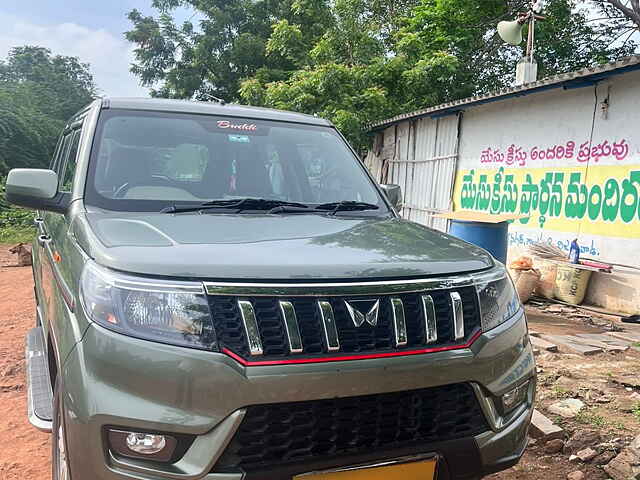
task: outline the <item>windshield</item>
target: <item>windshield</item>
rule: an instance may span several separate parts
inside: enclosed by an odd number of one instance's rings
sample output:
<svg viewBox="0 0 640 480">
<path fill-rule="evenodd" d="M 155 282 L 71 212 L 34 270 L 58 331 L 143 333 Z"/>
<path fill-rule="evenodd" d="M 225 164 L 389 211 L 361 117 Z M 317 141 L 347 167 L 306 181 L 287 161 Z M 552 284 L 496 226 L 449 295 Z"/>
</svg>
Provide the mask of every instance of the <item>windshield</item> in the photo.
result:
<svg viewBox="0 0 640 480">
<path fill-rule="evenodd" d="M 253 198 L 318 205 L 334 202 L 366 202 L 379 206 L 379 210 L 352 212 L 348 214 L 373 215 L 388 213 L 388 209 L 363 167 L 334 128 L 279 122 L 226 117 L 168 113 L 107 110 L 102 112 L 95 138 L 85 197 L 86 204 L 111 210 L 132 211 L 158 211 L 180 205 L 193 205 L 218 200 Z"/>
</svg>

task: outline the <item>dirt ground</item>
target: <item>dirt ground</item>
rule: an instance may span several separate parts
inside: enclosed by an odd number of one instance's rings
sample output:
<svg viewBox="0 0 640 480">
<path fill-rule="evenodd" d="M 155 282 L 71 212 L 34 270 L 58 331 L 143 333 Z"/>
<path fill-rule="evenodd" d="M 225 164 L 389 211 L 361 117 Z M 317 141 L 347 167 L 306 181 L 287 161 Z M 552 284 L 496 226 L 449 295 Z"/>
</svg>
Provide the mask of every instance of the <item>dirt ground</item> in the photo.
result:
<svg viewBox="0 0 640 480">
<path fill-rule="evenodd" d="M 605 353 L 590 357 L 579 356 L 564 352 L 552 354 L 543 352 L 537 357 L 539 380 L 537 408 L 565 429 L 568 438 L 576 431 L 590 429 L 600 431 L 602 444 L 612 443 L 611 450 L 619 449 L 640 433 L 640 403 L 630 398 L 634 390 L 640 393 L 640 386 L 625 384 L 625 378 L 640 378 L 640 352 L 630 350 L 624 353 L 612 354 Z M 0 246 L 0 340 L 0 474 L 0 480 L 46 480 L 50 478 L 50 436 L 31 428 L 26 417 L 26 401 L 24 341 L 26 331 L 33 326 L 35 319 L 31 267 L 15 267 L 16 257 L 8 253 L 7 246 Z M 608 478 L 601 466 L 591 463 L 570 462 L 568 453 L 545 454 L 545 445 L 538 441 L 530 446 L 520 464 L 512 469 L 490 477 L 491 480 L 565 480 L 569 472 L 582 471 L 586 480 L 603 480 Z M 557 315 L 539 315 L 534 312 L 529 315 L 530 328 L 543 333 L 556 334 L 603 331 L 588 325 L 585 319 L 572 319 Z M 576 419 L 564 420 L 549 414 L 545 409 L 552 403 L 567 397 L 580 398 L 587 406 Z"/>
<path fill-rule="evenodd" d="M 45 480 L 50 478 L 50 435 L 35 430 L 27 421 L 24 350 L 25 332 L 35 324 L 35 313 L 31 267 L 14 267 L 17 257 L 8 253 L 6 246 L 0 246 L 0 413 L 0 480 Z"/>
</svg>

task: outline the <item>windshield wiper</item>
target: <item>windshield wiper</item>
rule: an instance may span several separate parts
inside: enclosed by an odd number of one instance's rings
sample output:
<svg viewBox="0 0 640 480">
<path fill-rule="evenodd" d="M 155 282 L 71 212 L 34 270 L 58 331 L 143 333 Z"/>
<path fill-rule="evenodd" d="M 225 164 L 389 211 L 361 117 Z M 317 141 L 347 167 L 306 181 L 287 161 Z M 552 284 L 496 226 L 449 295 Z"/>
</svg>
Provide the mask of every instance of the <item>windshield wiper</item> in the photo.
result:
<svg viewBox="0 0 640 480">
<path fill-rule="evenodd" d="M 254 198 L 248 197 L 248 198 L 224 200 L 215 200 L 193 205 L 172 205 L 161 210 L 161 213 L 175 213 L 192 212 L 221 209 L 236 210 L 236 213 L 246 210 L 271 210 L 278 207 L 310 208 L 306 205 L 301 203 L 259 198 Z"/>
<path fill-rule="evenodd" d="M 376 205 L 363 202 L 349 201 L 343 201 L 314 205 L 309 205 L 304 207 L 284 205 L 276 207 L 269 211 L 270 214 L 291 213 L 319 213 L 326 214 L 331 216 L 336 214 L 339 211 L 359 211 L 379 209 L 380 208 Z"/>
<path fill-rule="evenodd" d="M 315 206 L 315 209 L 320 210 L 325 210 L 329 211 L 327 215 L 334 215 L 340 211 L 354 211 L 377 210 L 379 209 L 379 206 L 374 204 L 364 202 L 352 201 L 342 201 L 338 202 L 325 203 Z"/>
</svg>

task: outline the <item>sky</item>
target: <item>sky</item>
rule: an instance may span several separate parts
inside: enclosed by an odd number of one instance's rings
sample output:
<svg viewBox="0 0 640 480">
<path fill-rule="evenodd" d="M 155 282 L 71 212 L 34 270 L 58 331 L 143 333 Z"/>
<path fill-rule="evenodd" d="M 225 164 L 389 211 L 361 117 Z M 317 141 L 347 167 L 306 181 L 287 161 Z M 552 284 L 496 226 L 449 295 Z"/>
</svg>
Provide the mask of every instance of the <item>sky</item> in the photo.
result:
<svg viewBox="0 0 640 480">
<path fill-rule="evenodd" d="M 4 58 L 12 47 L 24 45 L 34 45 L 47 47 L 55 54 L 79 57 L 82 62 L 89 63 L 101 96 L 148 96 L 148 89 L 141 87 L 137 78 L 129 72 L 129 67 L 133 60 L 134 45 L 125 40 L 123 33 L 132 27 L 125 15 L 135 7 L 144 14 L 152 14 L 151 0 L 0 0 L 0 54 L 0 58 Z M 188 19 L 193 13 L 182 9 L 175 14 L 178 20 Z"/>
</svg>

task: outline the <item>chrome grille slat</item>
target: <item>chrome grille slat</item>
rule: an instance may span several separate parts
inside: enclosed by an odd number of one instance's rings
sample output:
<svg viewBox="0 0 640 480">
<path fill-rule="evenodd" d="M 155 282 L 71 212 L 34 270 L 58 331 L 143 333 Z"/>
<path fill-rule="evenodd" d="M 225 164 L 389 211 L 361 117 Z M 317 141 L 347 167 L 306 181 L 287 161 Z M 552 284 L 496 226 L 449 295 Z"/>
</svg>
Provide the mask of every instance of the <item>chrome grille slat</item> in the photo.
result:
<svg viewBox="0 0 640 480">
<path fill-rule="evenodd" d="M 252 356 L 263 355 L 263 349 L 259 330 L 253 306 L 250 301 L 242 300 L 238 300 L 238 305 L 242 321 L 249 345 L 249 351 Z"/>
<path fill-rule="evenodd" d="M 395 343 L 396 347 L 405 346 L 407 345 L 407 330 L 404 312 L 404 307 L 401 298 L 391 298 L 393 323 L 395 336 Z"/>
<path fill-rule="evenodd" d="M 292 303 L 288 301 L 280 301 L 279 304 L 283 318 L 289 346 L 290 353 L 303 353 L 303 346 L 296 315 L 294 307 Z"/>
<path fill-rule="evenodd" d="M 324 335 L 329 352 L 337 351 L 340 349 L 340 345 L 337 331 L 333 309 L 329 301 L 318 301 L 318 306 L 322 322 Z"/>
<path fill-rule="evenodd" d="M 438 337 L 436 316 L 435 307 L 433 299 L 430 295 L 425 295 L 421 296 L 423 313 L 425 320 L 425 344 L 431 344 L 437 341 Z"/>
<path fill-rule="evenodd" d="M 456 290 L 450 293 L 452 308 L 454 328 L 454 339 L 459 340 L 465 337 L 464 317 L 462 300 L 460 295 Z"/>
</svg>

